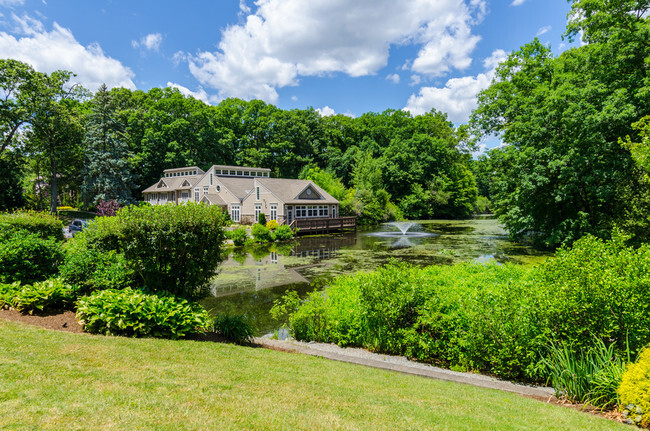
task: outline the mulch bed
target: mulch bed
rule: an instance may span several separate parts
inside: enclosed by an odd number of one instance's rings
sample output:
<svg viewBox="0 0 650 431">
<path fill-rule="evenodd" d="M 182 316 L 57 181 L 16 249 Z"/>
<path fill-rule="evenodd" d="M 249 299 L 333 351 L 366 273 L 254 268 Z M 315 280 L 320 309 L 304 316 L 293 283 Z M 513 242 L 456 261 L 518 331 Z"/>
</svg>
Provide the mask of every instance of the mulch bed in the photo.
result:
<svg viewBox="0 0 650 431">
<path fill-rule="evenodd" d="M 0 318 L 7 320 L 20 322 L 53 330 L 77 333 L 83 333 L 82 329 L 75 317 L 75 313 L 71 311 L 66 311 L 62 313 L 42 315 L 33 315 L 25 314 L 13 309 L 0 309 Z"/>
</svg>

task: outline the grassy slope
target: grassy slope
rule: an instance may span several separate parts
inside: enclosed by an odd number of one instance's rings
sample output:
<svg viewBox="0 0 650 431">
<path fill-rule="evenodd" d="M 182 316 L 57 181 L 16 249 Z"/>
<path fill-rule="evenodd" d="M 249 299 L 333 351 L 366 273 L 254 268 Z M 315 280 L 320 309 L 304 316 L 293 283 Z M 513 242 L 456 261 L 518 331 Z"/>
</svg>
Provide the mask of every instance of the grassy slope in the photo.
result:
<svg viewBox="0 0 650 431">
<path fill-rule="evenodd" d="M 198 342 L 116 338 L 55 332 L 8 321 L 0 321 L 0 429 L 360 429 L 463 429 L 480 430 L 575 429 L 594 430 L 627 429 L 622 425 L 583 413 L 506 393 L 393 373 L 311 357 L 237 346 Z"/>
</svg>

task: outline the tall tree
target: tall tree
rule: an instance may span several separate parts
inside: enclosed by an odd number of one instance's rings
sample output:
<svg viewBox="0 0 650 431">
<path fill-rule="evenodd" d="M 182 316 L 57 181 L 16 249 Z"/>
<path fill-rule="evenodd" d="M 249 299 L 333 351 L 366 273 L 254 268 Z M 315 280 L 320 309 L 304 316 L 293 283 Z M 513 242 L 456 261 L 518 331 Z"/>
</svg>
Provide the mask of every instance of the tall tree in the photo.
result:
<svg viewBox="0 0 650 431">
<path fill-rule="evenodd" d="M 59 181 L 62 174 L 79 171 L 79 162 L 82 158 L 83 152 L 81 144 L 83 137 L 83 127 L 82 122 L 83 108 L 78 101 L 85 95 L 85 90 L 77 85 L 69 85 L 73 73 L 65 71 L 55 71 L 43 80 L 38 91 L 37 108 L 31 121 L 31 128 L 29 132 L 29 138 L 28 151 L 47 160 L 50 197 L 50 211 L 55 214 L 58 203 Z"/>
<path fill-rule="evenodd" d="M 123 125 L 117 121 L 115 114 L 115 107 L 105 84 L 103 84 L 96 93 L 91 103 L 93 109 L 87 120 L 84 142 L 86 162 L 84 168 L 82 194 L 85 205 L 97 205 L 103 200 L 114 200 L 123 205 L 132 202 L 131 190 L 137 187 L 134 183 L 129 162 L 129 153 Z"/>
<path fill-rule="evenodd" d="M 625 224 L 630 204 L 635 196 L 644 195 L 646 186 L 641 180 L 629 152 L 618 144 L 619 138 L 628 135 L 636 136 L 631 124 L 650 112 L 650 79 L 648 35 L 647 1 L 611 0 L 574 0 L 568 31 L 570 38 L 582 30 L 588 45 L 573 48 L 554 59 L 549 49 L 536 40 L 513 53 L 499 67 L 491 86 L 479 95 L 479 105 L 472 117 L 472 124 L 482 134 L 499 134 L 508 147 L 490 152 L 495 170 L 494 210 L 514 236 L 532 233 L 543 245 L 552 246 L 572 242 L 587 232 L 606 238 L 615 224 Z"/>
</svg>

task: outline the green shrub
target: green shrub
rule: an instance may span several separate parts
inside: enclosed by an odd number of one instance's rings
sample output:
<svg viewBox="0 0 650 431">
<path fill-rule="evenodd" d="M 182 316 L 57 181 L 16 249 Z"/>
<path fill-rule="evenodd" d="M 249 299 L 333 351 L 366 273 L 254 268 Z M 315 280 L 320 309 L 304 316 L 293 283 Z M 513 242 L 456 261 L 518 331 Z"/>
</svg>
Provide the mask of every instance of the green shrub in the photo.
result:
<svg viewBox="0 0 650 431">
<path fill-rule="evenodd" d="M 263 225 L 261 226 L 266 226 L 266 218 L 265 214 L 261 212 L 258 217 L 258 224 Z"/>
<path fill-rule="evenodd" d="M 132 206 L 121 209 L 115 217 L 101 217 L 92 222 L 83 232 L 90 245 L 101 251 L 114 250 L 123 255 L 129 267 L 137 274 L 138 284 L 153 292 L 164 291 L 182 297 L 190 299 L 202 297 L 205 293 L 209 280 L 215 275 L 217 266 L 222 261 L 222 250 L 224 238 L 224 215 L 218 207 L 190 203 L 181 205 Z"/>
<path fill-rule="evenodd" d="M 650 259 L 650 248 L 647 244 L 637 249 L 625 246 L 626 238 L 615 233 L 612 240 L 604 241 L 591 236 L 587 236 L 575 242 L 572 249 L 560 249 L 554 258 L 543 264 L 538 272 L 538 285 L 544 286 L 544 300 L 540 306 L 546 313 L 548 337 L 553 341 L 566 341 L 579 350 L 587 351 L 592 347 L 595 339 L 610 340 L 615 343 L 615 351 L 623 357 L 628 347 L 632 356 L 636 356 L 642 347 L 650 341 Z"/>
<path fill-rule="evenodd" d="M 28 283 L 44 280 L 57 273 L 57 269 L 63 257 L 61 245 L 56 239 L 44 239 L 36 233 L 28 233 L 24 231 L 18 231 L 5 236 L 4 240 L 0 242 L 0 282 L 9 283 L 16 281 Z"/>
<path fill-rule="evenodd" d="M 284 225 L 277 227 L 274 232 L 274 233 L 276 240 L 280 241 L 284 241 L 292 239 L 295 235 L 295 234 L 292 230 L 288 225 Z"/>
<path fill-rule="evenodd" d="M 213 331 L 228 340 L 235 343 L 240 344 L 248 343 L 252 342 L 254 334 L 254 329 L 247 318 L 242 315 L 230 315 L 229 314 L 216 316 L 213 321 Z"/>
<path fill-rule="evenodd" d="M 248 235 L 246 229 L 243 227 L 239 227 L 230 231 L 226 231 L 226 236 L 233 241 L 234 246 L 239 247 L 245 245 L 247 238 L 248 240 Z"/>
<path fill-rule="evenodd" d="M 265 226 L 261 224 L 254 224 L 251 229 L 251 233 L 255 241 L 259 243 L 263 243 L 270 242 L 274 241 L 274 234 Z"/>
<path fill-rule="evenodd" d="M 618 392 L 622 409 L 627 410 L 626 420 L 630 423 L 650 427 L 650 345 L 642 351 L 637 362 L 628 365 L 622 377 Z"/>
<path fill-rule="evenodd" d="M 266 223 L 266 227 L 272 231 L 278 228 L 279 226 L 278 222 L 275 220 L 271 220 Z"/>
<path fill-rule="evenodd" d="M 61 279 L 76 287 L 81 294 L 87 294 L 96 290 L 111 289 L 120 289 L 134 285 L 136 275 L 122 254 L 114 250 L 102 251 L 90 245 L 85 235 L 80 234 L 66 243 L 64 262 L 59 268 Z"/>
<path fill-rule="evenodd" d="M 12 306 L 12 301 L 18 291 L 22 288 L 20 282 L 15 282 L 11 283 L 0 283 L 0 309 L 4 308 L 8 308 Z"/>
<path fill-rule="evenodd" d="M 20 286 L 12 292 L 11 296 L 7 296 L 9 306 L 24 313 L 34 314 L 35 313 L 47 313 L 73 309 L 77 296 L 77 291 L 71 286 L 58 279 L 52 279 L 39 282 L 37 282 L 32 285 L 24 285 Z"/>
<path fill-rule="evenodd" d="M 61 241 L 64 239 L 63 232 L 63 225 L 61 221 L 49 213 L 32 211 L 19 211 L 12 213 L 0 213 L 0 236 L 7 232 L 24 231 L 38 236 L 43 239 L 52 239 Z"/>
<path fill-rule="evenodd" d="M 602 340 L 596 340 L 595 347 L 584 353 L 565 343 L 558 345 L 552 344 L 549 349 L 549 355 L 544 361 L 549 381 L 555 390 L 558 398 L 565 398 L 572 402 L 587 403 L 597 407 L 608 408 L 618 405 L 617 389 L 621 381 L 626 362 L 614 354 L 613 344 L 608 347 Z"/>
<path fill-rule="evenodd" d="M 96 334 L 129 336 L 133 337 L 180 338 L 206 330 L 209 320 L 207 312 L 198 305 L 172 296 L 160 296 L 153 294 L 146 294 L 140 291 L 129 288 L 119 290 L 110 289 L 96 292 L 78 300 L 77 319 L 85 331 Z"/>
</svg>

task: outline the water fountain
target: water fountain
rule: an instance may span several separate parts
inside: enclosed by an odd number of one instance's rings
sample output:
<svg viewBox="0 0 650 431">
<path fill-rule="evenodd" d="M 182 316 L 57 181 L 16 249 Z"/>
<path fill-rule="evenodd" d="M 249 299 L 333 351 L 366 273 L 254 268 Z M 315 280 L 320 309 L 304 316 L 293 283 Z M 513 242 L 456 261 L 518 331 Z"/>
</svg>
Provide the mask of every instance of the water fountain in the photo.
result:
<svg viewBox="0 0 650 431">
<path fill-rule="evenodd" d="M 413 229 L 411 228 L 421 229 L 420 225 L 415 222 L 406 222 L 395 222 L 385 223 L 384 226 L 389 226 L 394 228 L 397 230 L 389 230 L 369 233 L 368 235 L 370 236 L 396 239 L 397 240 L 393 245 L 402 247 L 414 245 L 408 240 L 416 238 L 422 238 L 436 236 L 438 234 Z"/>
</svg>

